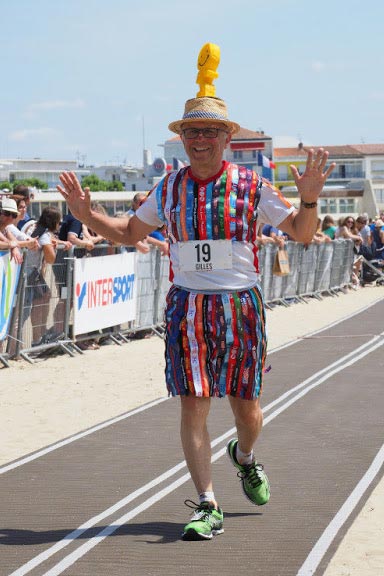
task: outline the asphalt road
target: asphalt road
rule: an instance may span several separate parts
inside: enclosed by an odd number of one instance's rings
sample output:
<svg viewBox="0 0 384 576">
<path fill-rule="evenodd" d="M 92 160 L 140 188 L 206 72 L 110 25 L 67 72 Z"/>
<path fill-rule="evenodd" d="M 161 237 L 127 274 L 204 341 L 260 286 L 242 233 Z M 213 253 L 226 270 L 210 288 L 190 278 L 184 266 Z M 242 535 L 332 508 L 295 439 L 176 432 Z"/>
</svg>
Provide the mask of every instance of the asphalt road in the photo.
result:
<svg viewBox="0 0 384 576">
<path fill-rule="evenodd" d="M 272 368 L 266 377 L 263 399 L 265 425 L 256 450 L 258 460 L 263 462 L 271 483 L 271 501 L 265 507 L 254 507 L 244 498 L 236 472 L 225 454 L 225 445 L 234 436 L 233 421 L 226 399 L 213 400 L 209 423 L 213 447 L 215 493 L 224 511 L 224 533 L 208 542 L 184 542 L 179 538 L 191 511 L 183 503 L 186 498 L 196 499 L 194 489 L 182 458 L 179 437 L 179 399 L 171 399 L 152 403 L 60 444 L 0 469 L 1 510 L 0 521 L 0 576 L 45 575 L 91 576 L 120 575 L 144 576 L 223 575 L 301 576 L 322 574 L 346 531 L 383 474 L 384 397 L 383 393 L 384 343 L 382 324 L 384 305 L 382 301 L 353 317 L 310 337 L 274 352 L 268 357 Z"/>
</svg>

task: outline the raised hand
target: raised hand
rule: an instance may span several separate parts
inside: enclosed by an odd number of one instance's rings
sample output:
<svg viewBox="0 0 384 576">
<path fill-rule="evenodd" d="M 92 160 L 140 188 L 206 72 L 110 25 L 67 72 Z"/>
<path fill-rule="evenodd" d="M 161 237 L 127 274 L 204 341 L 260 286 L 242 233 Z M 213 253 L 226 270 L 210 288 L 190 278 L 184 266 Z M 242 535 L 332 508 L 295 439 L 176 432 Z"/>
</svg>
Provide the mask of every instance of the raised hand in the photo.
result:
<svg viewBox="0 0 384 576">
<path fill-rule="evenodd" d="M 57 189 L 62 195 L 66 201 L 71 212 L 76 218 L 82 222 L 86 222 L 91 212 L 91 197 L 89 187 L 83 190 L 77 177 L 74 172 L 65 172 L 60 175 L 60 180 L 63 186 L 58 185 Z"/>
<path fill-rule="evenodd" d="M 304 173 L 300 175 L 297 169 L 294 165 L 290 166 L 299 194 L 303 201 L 308 202 L 316 202 L 322 190 L 327 179 L 335 168 L 336 164 L 332 163 L 324 173 L 324 170 L 328 159 L 329 153 L 322 148 L 319 148 L 315 154 L 313 149 L 309 150 L 305 169 Z"/>
</svg>

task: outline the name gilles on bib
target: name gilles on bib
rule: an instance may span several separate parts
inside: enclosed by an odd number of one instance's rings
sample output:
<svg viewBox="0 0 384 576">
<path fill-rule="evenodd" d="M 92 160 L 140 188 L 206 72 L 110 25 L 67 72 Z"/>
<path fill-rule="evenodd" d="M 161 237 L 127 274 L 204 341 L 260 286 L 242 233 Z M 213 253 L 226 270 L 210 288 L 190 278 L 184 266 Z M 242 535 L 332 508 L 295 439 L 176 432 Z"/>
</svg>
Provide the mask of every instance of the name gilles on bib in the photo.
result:
<svg viewBox="0 0 384 576">
<path fill-rule="evenodd" d="M 198 240 L 178 243 L 179 253 L 179 267 L 182 272 L 189 272 L 193 271 L 200 272 L 208 272 L 232 268 L 232 242 L 229 240 Z"/>
</svg>

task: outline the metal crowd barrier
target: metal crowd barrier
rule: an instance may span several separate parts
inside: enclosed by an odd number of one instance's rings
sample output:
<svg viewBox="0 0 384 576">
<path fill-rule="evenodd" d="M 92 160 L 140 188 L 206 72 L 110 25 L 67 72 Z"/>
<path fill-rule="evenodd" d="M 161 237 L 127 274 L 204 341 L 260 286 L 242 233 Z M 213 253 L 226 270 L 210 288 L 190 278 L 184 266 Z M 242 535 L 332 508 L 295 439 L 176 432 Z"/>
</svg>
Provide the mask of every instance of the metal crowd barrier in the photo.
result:
<svg viewBox="0 0 384 576">
<path fill-rule="evenodd" d="M 51 266 L 45 265 L 44 278 L 38 286 L 31 284 L 31 274 L 34 252 L 25 251 L 23 263 L 21 267 L 14 305 L 7 335 L 0 343 L 0 362 L 8 366 L 7 359 L 22 357 L 31 362 L 34 357 L 60 351 L 73 356 L 82 352 L 78 343 L 89 338 L 108 339 L 117 344 L 125 343 L 138 332 L 149 330 L 162 337 L 164 333 L 163 314 L 166 295 L 170 286 L 168 278 L 169 260 L 154 248 L 148 254 L 137 253 L 137 304 L 135 321 L 125 322 L 113 327 L 75 337 L 72 332 L 73 315 L 72 311 L 74 262 L 76 258 L 106 256 L 125 249 L 103 244 L 98 246 L 91 253 L 74 248 L 67 252 L 59 249 L 55 263 Z M 353 261 L 353 242 L 349 240 L 339 240 L 328 243 L 304 245 L 293 242 L 286 243 L 291 272 L 285 276 L 273 275 L 273 265 L 277 250 L 277 245 L 268 244 L 259 248 L 259 259 L 261 271 L 260 282 L 266 304 L 280 303 L 288 306 L 292 301 L 303 300 L 309 296 L 319 298 L 326 293 L 333 295 L 350 283 Z M 34 291 L 39 292 L 40 298 L 35 300 Z"/>
</svg>

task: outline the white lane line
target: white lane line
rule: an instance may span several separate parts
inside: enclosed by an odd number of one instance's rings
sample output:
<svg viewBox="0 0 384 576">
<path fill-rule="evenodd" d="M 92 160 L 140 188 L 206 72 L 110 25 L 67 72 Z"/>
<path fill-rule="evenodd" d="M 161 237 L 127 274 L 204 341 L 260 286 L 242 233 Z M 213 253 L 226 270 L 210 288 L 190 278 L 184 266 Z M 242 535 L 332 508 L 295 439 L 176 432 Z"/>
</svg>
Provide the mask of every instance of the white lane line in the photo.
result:
<svg viewBox="0 0 384 576">
<path fill-rule="evenodd" d="M 51 576 L 58 575 L 99 543 L 137 515 L 189 480 L 190 475 L 186 474 L 146 500 L 141 504 L 124 515 L 105 528 L 97 535 L 91 538 L 85 543 L 79 546 L 76 550 L 65 557 L 43 576 Z M 58 551 L 69 544 L 88 529 L 111 514 L 110 510 L 116 511 L 138 496 L 137 492 L 144 493 L 146 487 L 142 488 L 128 496 L 106 511 L 91 519 L 76 530 L 13 572 L 8 576 L 23 576 L 45 561 Z M 351 354 L 346 355 L 351 359 L 343 365 L 339 365 L 303 390 L 264 419 L 264 426 L 270 422 L 299 399 L 332 376 L 357 362 L 384 344 L 383 338 L 379 342 L 377 337 L 372 340 L 372 346 L 351 358 Z M 154 480 L 149 484 L 153 487 L 161 482 L 166 476 L 170 477 L 185 466 L 185 460 L 178 465 Z M 237 428 L 234 427 L 213 441 L 212 448 L 233 435 Z M 212 455 L 212 462 L 216 461 L 226 453 L 226 446 Z M 321 370 L 319 374 L 325 372 Z M 268 409 L 269 404 L 264 410 Z"/>
<path fill-rule="evenodd" d="M 168 396 L 148 403 L 138 408 L 106 421 L 54 444 L 4 466 L 0 467 L 0 474 L 7 472 L 28 463 L 49 453 L 91 434 L 116 423 L 136 414 L 152 407 L 168 399 Z M 366 306 L 365 306 L 351 314 L 335 321 L 322 328 L 295 339 L 271 350 L 267 353 L 269 355 L 291 346 L 302 340 L 324 331 L 367 310 L 382 300 L 382 297 L 378 299 Z"/>
<path fill-rule="evenodd" d="M 56 443 L 9 464 L 0 467 L 0 475 L 25 464 L 71 443 L 123 420 L 168 400 L 168 397 L 164 397 L 148 403 L 121 415 L 111 419 Z"/>
<path fill-rule="evenodd" d="M 379 341 L 379 347 L 383 343 L 381 339 L 384 335 L 384 331 L 370 340 L 334 362 L 330 364 L 294 387 L 289 389 L 289 390 L 263 408 L 264 413 L 284 400 L 298 390 L 306 386 L 323 374 L 327 374 L 338 366 L 348 367 L 351 364 L 348 364 L 349 359 L 354 359 L 356 355 L 361 353 L 368 347 L 371 352 L 371 347 L 377 342 Z M 377 348 L 373 348 L 372 351 L 376 349 Z M 364 353 L 361 357 L 364 357 Z"/>
<path fill-rule="evenodd" d="M 317 329 L 306 334 L 291 341 L 274 348 L 270 351 L 268 351 L 268 354 L 282 350 L 295 344 L 303 340 L 310 338 L 315 335 L 325 331 L 341 323 L 350 319 L 359 314 L 364 312 L 370 308 L 383 300 L 383 298 L 378 298 L 378 299 L 348 315 L 334 321 L 321 328 Z M 361 334 L 358 336 L 362 336 Z"/>
<path fill-rule="evenodd" d="M 86 531 L 116 512 L 128 504 L 132 501 L 148 491 L 186 467 L 186 460 L 183 461 L 135 491 L 130 494 L 99 514 L 91 518 L 76 529 L 69 533 L 61 540 L 57 542 L 47 550 L 36 556 L 11 574 L 10 576 L 21 576 L 28 573 L 56 553 L 70 544 L 82 535 Z"/>
<path fill-rule="evenodd" d="M 371 465 L 337 513 L 322 534 L 309 554 L 301 567 L 297 573 L 297 576 L 313 576 L 320 563 L 333 541 L 339 531 L 348 518 L 379 472 L 384 462 L 384 443 L 374 459 Z"/>
</svg>

